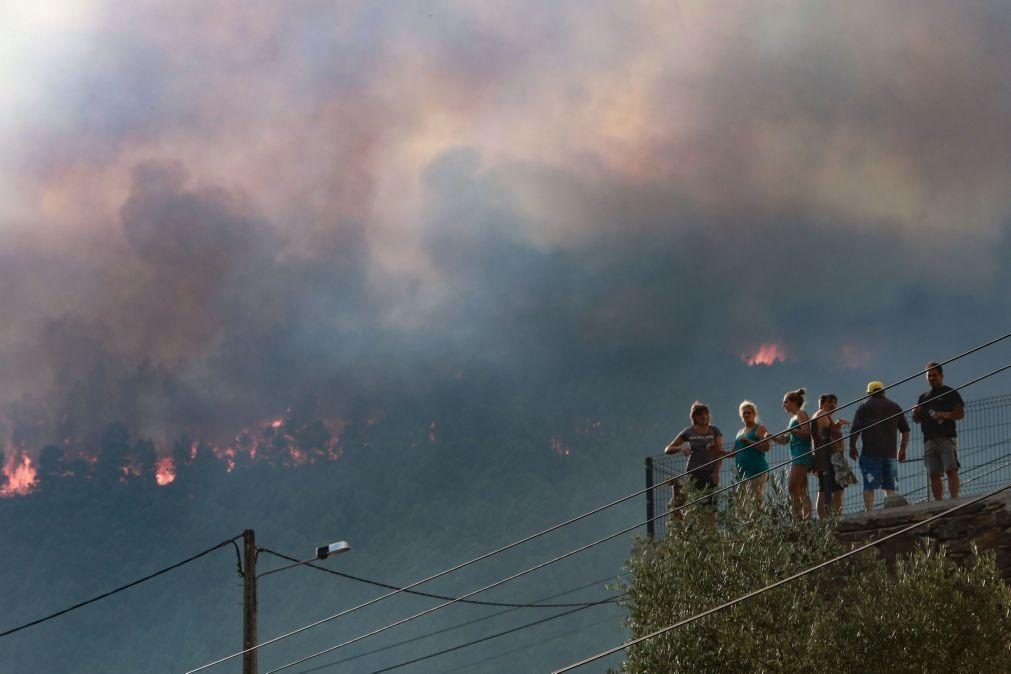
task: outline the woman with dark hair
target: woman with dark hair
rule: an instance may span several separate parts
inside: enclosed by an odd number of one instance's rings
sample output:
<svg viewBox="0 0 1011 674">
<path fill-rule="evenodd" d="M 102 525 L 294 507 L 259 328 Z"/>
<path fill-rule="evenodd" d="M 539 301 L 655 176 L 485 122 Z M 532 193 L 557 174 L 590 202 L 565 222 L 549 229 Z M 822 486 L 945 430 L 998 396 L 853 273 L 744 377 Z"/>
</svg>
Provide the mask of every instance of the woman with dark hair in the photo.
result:
<svg viewBox="0 0 1011 674">
<path fill-rule="evenodd" d="M 793 504 L 794 514 L 806 520 L 811 516 L 812 506 L 808 490 L 808 475 L 814 464 L 812 453 L 810 422 L 808 415 L 803 410 L 806 391 L 802 388 L 784 394 L 783 405 L 786 412 L 791 415 L 788 430 L 773 437 L 776 444 L 789 444 L 793 459 L 788 484 Z"/>
<path fill-rule="evenodd" d="M 725 454 L 722 449 L 722 432 L 715 426 L 711 425 L 709 408 L 701 402 L 695 400 L 690 410 L 691 425 L 682 430 L 665 449 L 665 453 L 674 454 L 680 450 L 689 457 L 686 469 L 690 474 L 692 484 L 696 489 L 703 490 L 714 488 L 718 486 L 721 461 L 708 465 L 712 461 L 722 458 Z"/>
<path fill-rule="evenodd" d="M 819 408 L 813 416 L 811 422 L 811 429 L 813 433 L 814 457 L 814 470 L 818 475 L 819 489 L 817 503 L 818 517 L 826 517 L 830 511 L 834 515 L 838 515 L 842 510 L 843 487 L 837 478 L 833 460 L 833 453 L 844 454 L 842 427 L 850 423 L 844 419 L 834 420 L 832 415 L 837 406 L 838 398 L 833 394 L 824 394 L 819 397 Z"/>
</svg>

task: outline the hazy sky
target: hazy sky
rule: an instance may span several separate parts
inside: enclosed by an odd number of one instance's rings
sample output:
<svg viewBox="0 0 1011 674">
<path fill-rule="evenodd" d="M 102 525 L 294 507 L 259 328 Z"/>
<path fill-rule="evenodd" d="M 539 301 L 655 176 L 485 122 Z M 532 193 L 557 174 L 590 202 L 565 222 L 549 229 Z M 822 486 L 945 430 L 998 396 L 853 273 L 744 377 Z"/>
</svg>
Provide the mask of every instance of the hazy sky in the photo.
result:
<svg viewBox="0 0 1011 674">
<path fill-rule="evenodd" d="M 171 384 L 171 393 L 148 391 L 144 426 L 170 425 L 203 405 L 239 422 L 355 382 L 378 394 L 415 378 L 450 379 L 475 371 L 561 378 L 594 365 L 616 368 L 725 361 L 743 369 L 764 343 L 794 366 L 892 376 L 1007 330 L 1011 243 L 1011 4 L 1005 2 L 446 2 L 85 2 L 38 3 L 16 0 L 0 9 L 0 288 L 0 403 L 61 394 L 101 364 L 111 378 L 127 378 L 145 358 Z"/>
</svg>

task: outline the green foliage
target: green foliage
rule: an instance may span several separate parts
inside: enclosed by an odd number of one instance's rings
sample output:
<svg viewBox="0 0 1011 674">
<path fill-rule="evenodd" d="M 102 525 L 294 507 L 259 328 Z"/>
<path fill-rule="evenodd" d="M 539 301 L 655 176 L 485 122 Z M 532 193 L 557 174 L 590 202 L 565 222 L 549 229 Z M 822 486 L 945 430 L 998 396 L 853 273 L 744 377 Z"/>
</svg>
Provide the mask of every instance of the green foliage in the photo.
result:
<svg viewBox="0 0 1011 674">
<path fill-rule="evenodd" d="M 964 565 L 958 565 L 942 553 L 923 548 L 897 564 L 892 574 L 874 551 L 864 552 L 685 626 L 642 642 L 628 650 L 622 671 L 629 673 L 756 671 L 1002 672 L 1011 670 L 1011 588 L 1001 580 L 993 555 L 975 555 Z M 683 520 L 671 519 L 666 537 L 655 542 L 641 541 L 626 566 L 632 578 L 626 586 L 627 625 L 635 639 L 832 558 L 844 551 L 835 537 L 833 520 L 796 521 L 791 517 L 788 498 L 778 481 L 761 507 L 749 498 L 730 504 L 714 526 L 711 515 L 701 510 L 689 511 Z"/>
</svg>

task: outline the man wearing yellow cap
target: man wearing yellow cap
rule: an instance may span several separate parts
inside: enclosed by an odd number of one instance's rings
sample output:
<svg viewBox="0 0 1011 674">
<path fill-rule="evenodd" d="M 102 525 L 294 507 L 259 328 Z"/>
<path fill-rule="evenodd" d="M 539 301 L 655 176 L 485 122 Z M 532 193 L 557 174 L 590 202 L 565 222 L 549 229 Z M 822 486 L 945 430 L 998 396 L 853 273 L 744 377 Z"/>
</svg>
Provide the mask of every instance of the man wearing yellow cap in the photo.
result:
<svg viewBox="0 0 1011 674">
<path fill-rule="evenodd" d="M 864 489 L 863 493 L 865 510 L 872 511 L 876 489 L 883 489 L 889 497 L 896 495 L 897 468 L 896 457 L 896 437 L 900 434 L 898 460 L 905 461 L 910 429 L 901 407 L 884 396 L 884 384 L 879 381 L 870 381 L 865 391 L 871 396 L 861 404 L 854 417 L 850 437 L 850 453 L 853 460 L 859 459 L 860 469 L 863 475 Z M 862 443 L 862 452 L 858 456 L 857 445 L 858 438 Z"/>
</svg>

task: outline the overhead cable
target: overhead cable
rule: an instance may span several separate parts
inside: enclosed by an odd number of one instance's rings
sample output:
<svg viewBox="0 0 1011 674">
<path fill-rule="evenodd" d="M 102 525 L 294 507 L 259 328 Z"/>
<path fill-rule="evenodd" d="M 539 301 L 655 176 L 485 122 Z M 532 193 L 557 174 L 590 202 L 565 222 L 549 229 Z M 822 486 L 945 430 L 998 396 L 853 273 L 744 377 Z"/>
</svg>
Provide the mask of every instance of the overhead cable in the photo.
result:
<svg viewBox="0 0 1011 674">
<path fill-rule="evenodd" d="M 533 603 L 517 603 L 493 602 L 470 600 L 459 600 L 464 603 L 489 606 L 515 608 L 565 608 L 593 606 L 603 602 L 555 603 L 551 604 Z M 389 589 L 403 589 L 398 586 L 388 584 L 364 578 L 305 562 L 299 562 L 299 564 L 294 564 L 271 571 L 261 575 L 287 569 L 299 565 L 307 566 L 316 570 L 359 582 Z M 458 598 L 412 590 L 403 590 L 414 595 L 443 600 L 457 600 Z M 260 548 L 259 552 L 264 552 L 288 560 L 295 560 L 295 558 L 266 548 Z"/>
<path fill-rule="evenodd" d="M 38 619 L 0 633 L 0 638 L 27 628 L 47 621 L 108 597 L 152 579 L 198 559 L 218 549 L 229 545 L 243 536 L 240 534 L 172 565 L 164 568 L 131 582 Z"/>
<path fill-rule="evenodd" d="M 389 644 L 385 646 L 317 666 L 306 670 L 302 670 L 302 674 L 320 671 L 347 662 L 388 650 L 411 643 L 501 616 L 519 610 L 518 608 L 511 608 L 496 612 L 477 618 L 459 623 L 414 637 Z M 612 576 L 604 578 L 542 598 L 540 602 L 546 601 L 577 592 L 584 589 L 598 585 L 612 579 Z"/>
<path fill-rule="evenodd" d="M 397 669 L 481 643 L 526 629 L 591 608 L 595 605 L 601 605 L 614 602 L 623 595 L 615 595 L 595 604 L 591 604 L 575 608 L 550 616 L 502 631 L 431 653 L 375 671 L 372 674 L 379 674 Z"/>
<path fill-rule="evenodd" d="M 624 617 L 624 610 L 622 612 L 604 619 L 587 624 L 575 629 L 560 633 L 542 640 L 537 641 L 487 657 L 477 661 L 473 661 L 447 670 L 443 670 L 440 674 L 448 674 L 473 667 L 544 644 L 557 639 L 573 635 L 577 633 Z"/>
</svg>

